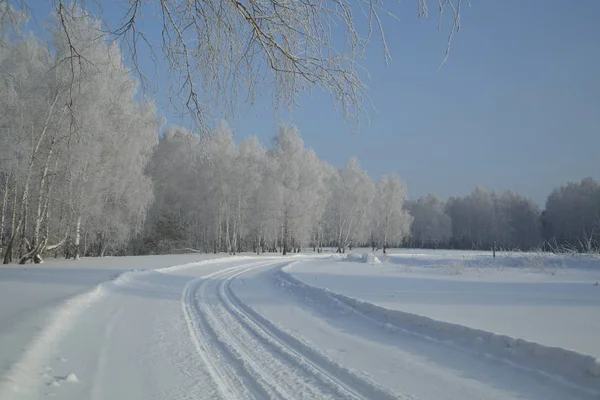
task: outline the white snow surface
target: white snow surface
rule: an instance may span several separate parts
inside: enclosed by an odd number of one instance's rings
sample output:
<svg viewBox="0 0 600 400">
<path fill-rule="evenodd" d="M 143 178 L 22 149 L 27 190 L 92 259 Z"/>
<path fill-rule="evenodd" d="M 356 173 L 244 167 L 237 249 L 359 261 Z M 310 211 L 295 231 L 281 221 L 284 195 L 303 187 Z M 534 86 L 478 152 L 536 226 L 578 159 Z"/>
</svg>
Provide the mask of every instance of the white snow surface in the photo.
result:
<svg viewBox="0 0 600 400">
<path fill-rule="evenodd" d="M 387 260 L 382 264 L 371 266 L 358 263 L 337 263 L 316 261 L 296 264 L 289 270 L 295 277 L 307 283 L 387 308 L 424 316 L 434 319 L 535 342 L 552 347 L 558 347 L 600 357 L 600 288 L 594 284 L 600 280 L 600 258 L 587 256 L 557 256 L 545 254 L 499 254 L 494 261 L 490 254 L 469 252 L 443 251 L 415 252 L 407 251 L 380 257 Z"/>
<path fill-rule="evenodd" d="M 475 329 L 402 311 L 400 303 L 384 303 L 375 297 L 357 299 L 366 294 L 387 293 L 400 278 L 393 271 L 409 268 L 403 259 L 418 260 L 418 256 L 394 255 L 378 256 L 381 262 L 364 250 L 355 259 L 328 255 L 258 256 L 248 254 L 234 257 L 191 255 L 86 259 L 79 262 L 50 260 L 42 266 L 0 267 L 0 399 L 41 399 L 49 396 L 65 399 L 298 399 L 515 399 L 596 399 L 600 396 L 599 367 L 593 353 L 569 351 L 567 347 L 550 347 Z M 431 266 L 429 261 L 410 261 L 411 276 L 413 304 L 437 292 L 422 281 L 483 285 L 495 282 L 508 286 L 508 297 L 516 297 L 509 287 L 526 280 L 547 286 L 559 275 L 564 282 L 591 286 L 592 267 L 557 274 L 509 272 L 502 279 L 490 272 L 485 279 L 463 271 L 463 275 L 442 274 L 442 264 Z M 572 309 L 580 309 L 584 298 L 592 308 L 591 293 L 572 303 Z M 537 307 L 546 300 L 543 289 L 535 298 Z M 478 292 L 485 308 L 487 286 Z M 453 304 L 432 301 L 431 307 Z M 342 282 L 334 287 L 328 281 Z"/>
</svg>

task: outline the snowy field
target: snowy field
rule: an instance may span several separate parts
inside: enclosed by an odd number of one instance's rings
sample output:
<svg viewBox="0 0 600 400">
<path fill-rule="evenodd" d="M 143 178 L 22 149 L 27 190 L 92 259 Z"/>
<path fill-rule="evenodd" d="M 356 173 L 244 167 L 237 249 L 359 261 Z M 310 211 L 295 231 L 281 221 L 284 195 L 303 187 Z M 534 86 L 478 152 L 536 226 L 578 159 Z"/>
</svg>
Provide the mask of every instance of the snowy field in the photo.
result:
<svg viewBox="0 0 600 400">
<path fill-rule="evenodd" d="M 495 260 L 487 253 L 441 251 L 406 251 L 389 254 L 384 263 L 372 264 L 355 259 L 360 253 L 351 254 L 348 260 L 333 262 L 312 261 L 294 265 L 289 271 L 304 282 L 393 310 L 399 310 L 439 320 L 576 351 L 600 358 L 600 287 L 594 285 L 600 281 L 600 257 L 576 256 L 557 256 L 533 254 L 498 254 Z"/>
<path fill-rule="evenodd" d="M 7 371 L 33 339 L 35 334 L 45 326 L 52 324 L 52 311 L 66 306 L 76 296 L 96 288 L 98 284 L 111 280 L 127 271 L 153 269 L 198 261 L 204 259 L 218 257 L 213 255 L 172 255 L 170 256 L 121 257 L 90 258 L 82 259 L 77 262 L 48 258 L 44 264 L 38 266 L 30 265 L 3 265 L 0 270 L 0 371 Z"/>
<path fill-rule="evenodd" d="M 306 398 L 383 399 L 598 399 L 600 395 L 599 333 L 600 299 L 600 261 L 592 257 L 555 256 L 532 254 L 499 254 L 494 261 L 488 253 L 433 251 L 397 251 L 379 260 L 356 252 L 346 257 L 331 254 L 316 256 L 312 252 L 289 257 L 244 255 L 239 256 L 189 255 L 84 259 L 79 262 L 51 261 L 39 266 L 7 266 L 0 268 L 0 399 L 185 399 Z"/>
</svg>

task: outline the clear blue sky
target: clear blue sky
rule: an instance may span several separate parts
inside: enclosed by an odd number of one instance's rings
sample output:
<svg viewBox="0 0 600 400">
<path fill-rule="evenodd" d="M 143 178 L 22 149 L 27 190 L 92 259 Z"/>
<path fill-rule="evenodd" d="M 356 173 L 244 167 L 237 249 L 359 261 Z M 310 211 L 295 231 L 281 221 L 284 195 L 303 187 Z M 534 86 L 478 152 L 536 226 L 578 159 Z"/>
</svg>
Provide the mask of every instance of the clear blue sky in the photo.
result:
<svg viewBox="0 0 600 400">
<path fill-rule="evenodd" d="M 406 181 L 412 199 L 430 192 L 444 197 L 469 193 L 477 184 L 493 190 L 511 189 L 531 197 L 542 205 L 553 188 L 568 181 L 590 176 L 600 180 L 600 10 L 599 0 L 513 0 L 491 1 L 472 0 L 472 6 L 463 8 L 461 32 L 454 37 L 450 58 L 440 71 L 437 67 L 444 56 L 447 30 L 437 31 L 436 1 L 430 0 L 430 16 L 428 20 L 417 20 L 415 0 L 409 0 L 394 6 L 402 22 L 386 20 L 386 34 L 393 59 L 386 67 L 379 42 L 374 41 L 363 64 L 371 73 L 370 96 L 378 112 L 371 112 L 371 125 L 362 127 L 359 135 L 352 135 L 340 112 L 334 110 L 329 98 L 321 93 L 303 97 L 301 107 L 283 121 L 275 121 L 268 99 L 259 99 L 256 108 L 239 111 L 234 126 L 238 140 L 255 133 L 266 145 L 276 131 L 277 122 L 292 122 L 299 127 L 307 146 L 314 148 L 320 157 L 337 166 L 343 166 L 351 155 L 357 156 L 366 170 L 375 178 L 392 171 Z M 160 95 L 156 102 L 169 123 L 178 124 L 180 119 L 169 106 L 166 98 Z M 105 10 L 106 15 L 117 15 L 113 10 Z M 48 9 L 39 8 L 41 18 Z"/>
</svg>

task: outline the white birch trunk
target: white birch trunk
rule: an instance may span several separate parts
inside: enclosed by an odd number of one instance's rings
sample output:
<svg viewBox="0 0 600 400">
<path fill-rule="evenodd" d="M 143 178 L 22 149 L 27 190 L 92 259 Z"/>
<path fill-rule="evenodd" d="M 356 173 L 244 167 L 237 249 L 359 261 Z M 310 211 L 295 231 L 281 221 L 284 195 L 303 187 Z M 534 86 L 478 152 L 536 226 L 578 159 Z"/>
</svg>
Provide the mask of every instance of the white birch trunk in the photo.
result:
<svg viewBox="0 0 600 400">
<path fill-rule="evenodd" d="M 81 236 L 81 214 L 80 212 L 76 219 L 75 227 L 75 231 L 74 244 L 75 252 L 74 259 L 79 261 L 80 257 L 80 253 L 79 249 Z"/>
</svg>

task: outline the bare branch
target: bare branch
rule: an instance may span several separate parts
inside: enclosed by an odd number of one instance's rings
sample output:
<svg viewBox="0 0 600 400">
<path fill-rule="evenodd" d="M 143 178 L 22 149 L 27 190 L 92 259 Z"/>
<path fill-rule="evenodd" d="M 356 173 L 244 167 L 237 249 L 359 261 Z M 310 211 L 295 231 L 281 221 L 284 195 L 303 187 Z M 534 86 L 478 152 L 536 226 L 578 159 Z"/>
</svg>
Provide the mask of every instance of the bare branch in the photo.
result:
<svg viewBox="0 0 600 400">
<path fill-rule="evenodd" d="M 385 63 L 392 59 L 384 28 L 384 18 L 399 19 L 383 0 L 159 0 L 153 1 L 131 0 L 112 0 L 113 4 L 122 5 L 123 10 L 118 22 L 113 24 L 105 17 L 101 34 L 112 40 L 118 40 L 128 49 L 134 72 L 140 78 L 142 89 L 153 87 L 144 70 L 148 63 L 141 59 L 140 44 L 150 50 L 150 58 L 156 70 L 160 57 L 166 59 L 169 67 L 172 104 L 179 113 L 191 116 L 201 133 L 208 134 L 213 123 L 212 112 L 217 110 L 222 118 L 233 117 L 241 100 L 253 104 L 258 89 L 270 95 L 276 112 L 297 107 L 299 95 L 317 89 L 329 94 L 336 108 L 340 109 L 353 128 L 357 128 L 362 117 L 367 115 L 368 96 L 365 82 L 369 77 L 359 64 L 374 32 L 381 41 Z M 445 9 L 449 9 L 452 17 L 445 54 L 439 68 L 448 60 L 453 34 L 460 31 L 460 13 L 463 0 L 438 0 L 439 29 L 441 29 Z M 161 43 L 152 43 L 149 35 L 142 30 L 142 15 L 149 16 L 160 25 Z M 65 28 L 70 16 L 64 0 L 53 0 L 59 19 Z M 102 3 L 98 0 L 74 0 L 69 7 L 94 6 L 102 15 Z M 427 0 L 417 0 L 417 16 L 422 19 L 428 15 Z M 69 61 L 73 65 L 82 62 L 80 49 L 73 47 Z M 367 25 L 360 24 L 361 12 Z"/>
</svg>

